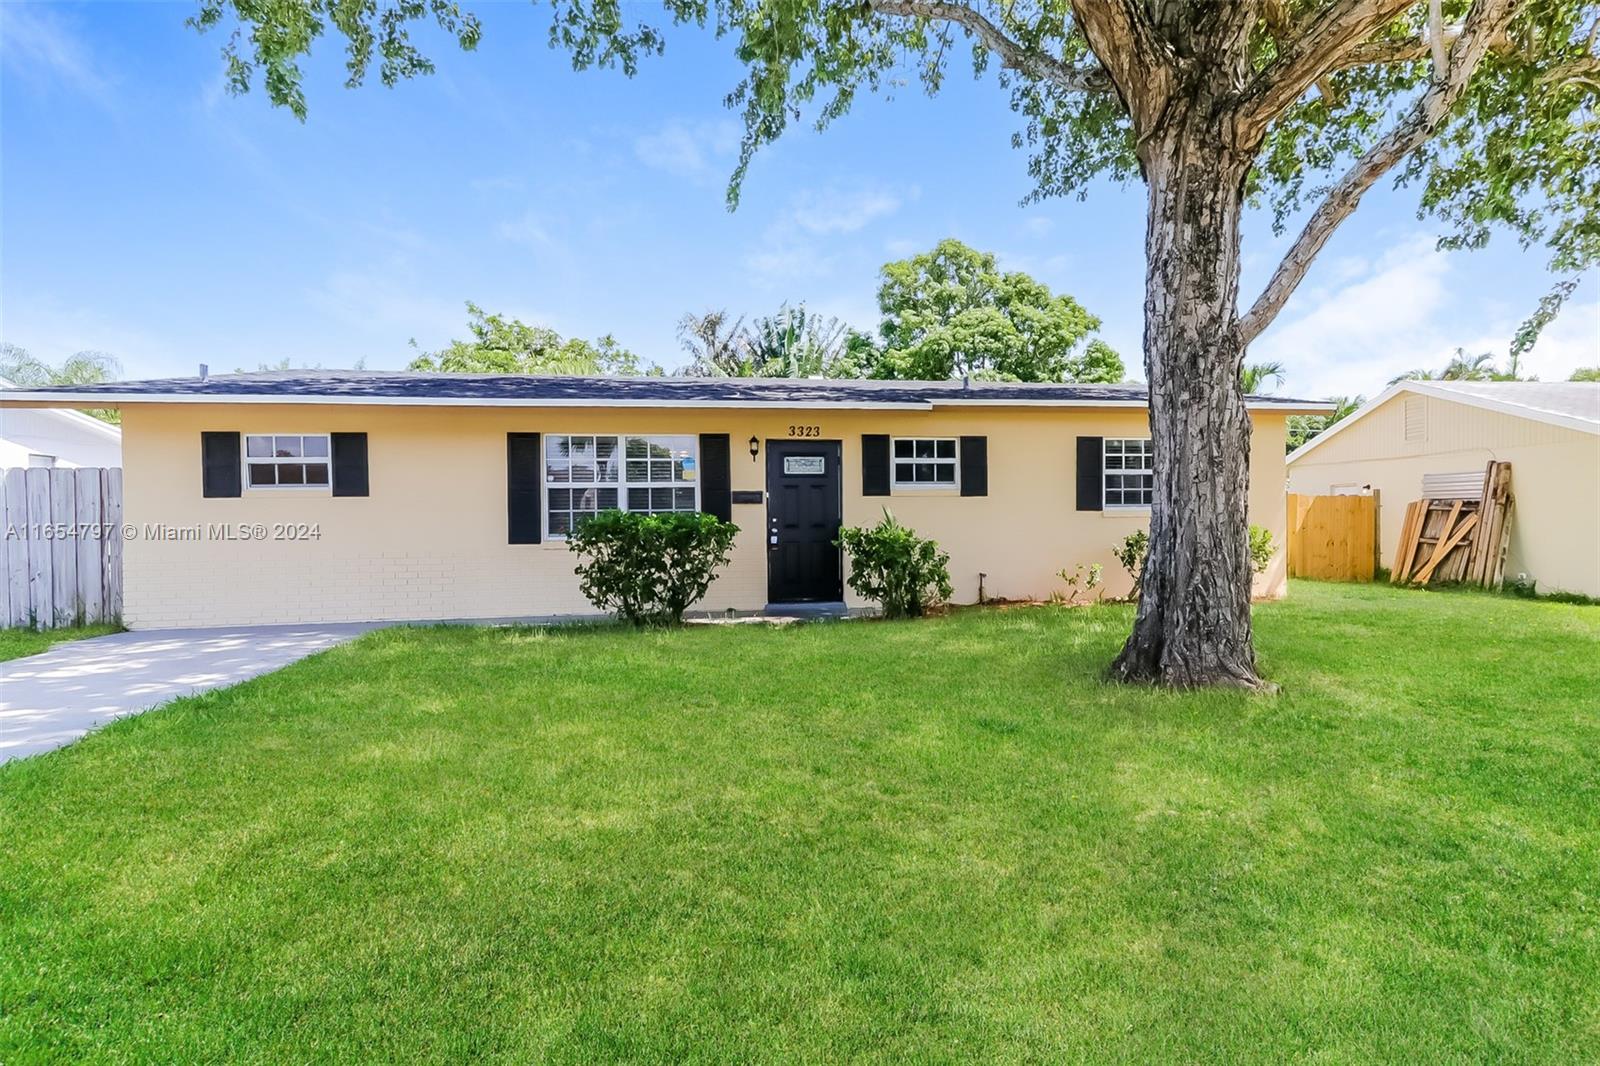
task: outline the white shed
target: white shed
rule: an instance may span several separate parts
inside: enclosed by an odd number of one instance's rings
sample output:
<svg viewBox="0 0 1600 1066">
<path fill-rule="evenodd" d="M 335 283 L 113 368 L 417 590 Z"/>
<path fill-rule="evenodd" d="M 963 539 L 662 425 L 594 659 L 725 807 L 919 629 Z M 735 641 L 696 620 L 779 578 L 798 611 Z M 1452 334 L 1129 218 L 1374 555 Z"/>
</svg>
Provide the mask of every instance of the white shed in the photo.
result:
<svg viewBox="0 0 1600 1066">
<path fill-rule="evenodd" d="M 1510 461 L 1515 506 L 1505 572 L 1507 580 L 1532 580 L 1541 592 L 1566 591 L 1600 597 L 1600 383 L 1403 381 L 1292 453 L 1287 459 L 1290 492 L 1313 495 L 1379 490 L 1380 551 L 1384 566 L 1391 566 L 1407 503 L 1424 496 L 1424 478 L 1433 486 L 1479 486 L 1489 460 Z"/>
<path fill-rule="evenodd" d="M 121 428 L 78 411 L 58 408 L 23 409 L 0 409 L 0 469 L 19 467 L 120 467 L 122 463 Z M 0 388 L 11 388 L 10 383 L 0 378 Z"/>
</svg>

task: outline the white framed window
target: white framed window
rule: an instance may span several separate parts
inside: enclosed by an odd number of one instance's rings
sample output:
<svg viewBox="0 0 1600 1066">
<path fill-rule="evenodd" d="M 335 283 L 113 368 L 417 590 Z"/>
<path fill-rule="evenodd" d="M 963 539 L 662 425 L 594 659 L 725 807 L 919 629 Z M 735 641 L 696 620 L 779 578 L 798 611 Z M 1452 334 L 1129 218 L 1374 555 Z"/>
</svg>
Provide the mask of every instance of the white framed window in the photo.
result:
<svg viewBox="0 0 1600 1066">
<path fill-rule="evenodd" d="M 909 488 L 955 487 L 957 483 L 957 438 L 894 438 L 892 454 L 894 487 Z"/>
<path fill-rule="evenodd" d="M 1153 447 L 1150 438 L 1104 438 L 1103 450 L 1104 508 L 1151 506 L 1153 496 Z"/>
<path fill-rule="evenodd" d="M 648 513 L 699 510 L 696 437 L 688 435 L 607 435 L 551 434 L 546 436 L 545 480 L 546 534 L 549 539 L 562 539 L 588 517 L 604 510 L 617 509 Z"/>
<path fill-rule="evenodd" d="M 329 490 L 330 486 L 330 438 L 328 434 L 246 434 L 245 438 L 244 483 L 247 489 Z"/>
</svg>

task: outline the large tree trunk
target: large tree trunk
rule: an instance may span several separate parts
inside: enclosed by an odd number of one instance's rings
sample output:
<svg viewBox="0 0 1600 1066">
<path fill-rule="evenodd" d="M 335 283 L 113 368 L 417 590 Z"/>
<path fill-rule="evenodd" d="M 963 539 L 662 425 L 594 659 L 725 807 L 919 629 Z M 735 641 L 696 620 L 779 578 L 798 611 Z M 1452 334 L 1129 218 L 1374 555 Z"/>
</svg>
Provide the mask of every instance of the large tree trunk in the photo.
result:
<svg viewBox="0 0 1600 1066">
<path fill-rule="evenodd" d="M 1140 152 L 1149 191 L 1144 352 L 1154 450 L 1155 482 L 1149 545 L 1134 629 L 1112 669 L 1118 678 L 1183 687 L 1210 685 L 1260 687 L 1252 645 L 1250 605 L 1252 573 L 1248 558 L 1246 504 L 1249 479 L 1250 426 L 1239 383 L 1243 350 L 1238 331 L 1239 233 L 1248 156 L 1226 147 L 1229 138 L 1205 100 L 1190 100 L 1141 143 Z"/>
</svg>

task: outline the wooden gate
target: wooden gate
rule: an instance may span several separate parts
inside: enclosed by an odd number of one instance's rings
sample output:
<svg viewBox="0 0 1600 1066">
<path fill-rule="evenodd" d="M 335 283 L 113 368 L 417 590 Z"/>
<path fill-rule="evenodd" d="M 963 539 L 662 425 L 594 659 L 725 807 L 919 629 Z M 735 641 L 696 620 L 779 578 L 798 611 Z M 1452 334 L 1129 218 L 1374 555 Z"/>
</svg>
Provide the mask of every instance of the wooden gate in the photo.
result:
<svg viewBox="0 0 1600 1066">
<path fill-rule="evenodd" d="M 122 607 L 122 470 L 118 468 L 13 468 L 0 471 L 0 626 L 54 628 L 120 619 Z"/>
<path fill-rule="evenodd" d="M 1378 555 L 1377 518 L 1377 495 L 1304 495 L 1291 493 L 1287 495 L 1288 521 L 1288 570 L 1289 576 L 1344 581 L 1373 581 Z"/>
</svg>

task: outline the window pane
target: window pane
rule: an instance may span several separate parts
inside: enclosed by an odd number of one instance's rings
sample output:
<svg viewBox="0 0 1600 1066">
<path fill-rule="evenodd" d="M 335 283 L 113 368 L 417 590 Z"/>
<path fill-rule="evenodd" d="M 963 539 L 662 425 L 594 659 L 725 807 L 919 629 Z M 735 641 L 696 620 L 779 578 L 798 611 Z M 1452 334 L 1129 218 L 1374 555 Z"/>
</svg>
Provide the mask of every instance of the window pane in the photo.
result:
<svg viewBox="0 0 1600 1066">
<path fill-rule="evenodd" d="M 272 438 L 268 436 L 246 436 L 246 454 L 251 457 L 269 457 L 272 453 Z"/>
<path fill-rule="evenodd" d="M 640 483 L 647 482 L 649 477 L 649 463 L 644 460 L 629 459 L 626 463 L 626 480 L 631 483 Z"/>
<path fill-rule="evenodd" d="M 1105 503 L 1108 505 L 1120 505 L 1123 501 L 1123 493 L 1119 490 L 1107 489 L 1105 495 Z"/>
<path fill-rule="evenodd" d="M 329 455 L 329 438 L 325 436 L 307 436 L 303 438 L 303 447 L 302 454 L 307 457 L 325 457 Z"/>
<path fill-rule="evenodd" d="M 567 512 L 560 512 L 552 510 L 549 515 L 549 531 L 552 536 L 565 534 L 571 531 L 571 518 Z"/>
<path fill-rule="evenodd" d="M 915 480 L 918 482 L 930 482 L 934 480 L 934 464 L 930 463 L 917 463 L 915 467 Z"/>
<path fill-rule="evenodd" d="M 614 488 L 600 488 L 594 491 L 598 509 L 605 510 L 618 508 L 618 490 Z"/>
<path fill-rule="evenodd" d="M 645 488 L 629 488 L 626 495 L 627 509 L 631 511 L 647 511 L 649 506 L 649 490 Z"/>
<path fill-rule="evenodd" d="M 271 485 L 276 484 L 276 467 L 271 464 L 249 464 L 249 482 L 252 486 L 261 485 Z"/>
<path fill-rule="evenodd" d="M 1104 463 L 1105 469 L 1110 470 L 1114 469 L 1119 470 L 1123 468 L 1124 462 L 1124 457 L 1120 455 L 1106 455 Z"/>
<path fill-rule="evenodd" d="M 626 458 L 631 459 L 642 459 L 648 457 L 648 444 L 645 438 L 639 437 L 628 437 L 626 443 Z"/>
<path fill-rule="evenodd" d="M 301 455 L 301 438 L 297 436 L 276 436 L 274 440 L 274 454 L 278 457 L 297 457 Z"/>
<path fill-rule="evenodd" d="M 651 459 L 650 464 L 650 482 L 662 482 L 671 481 L 673 476 L 673 462 L 669 459 Z"/>
<path fill-rule="evenodd" d="M 940 458 L 945 458 L 954 459 L 956 456 L 956 441 L 952 439 L 941 439 L 936 442 L 936 456 Z"/>
<path fill-rule="evenodd" d="M 304 466 L 307 485 L 328 485 L 328 465 L 321 463 L 309 463 Z"/>
<path fill-rule="evenodd" d="M 934 454 L 934 441 L 930 439 L 918 439 L 915 443 L 915 454 L 917 458 L 932 458 Z"/>
<path fill-rule="evenodd" d="M 894 454 L 896 458 L 912 458 L 913 454 L 914 442 L 909 439 L 896 439 L 894 443 Z"/>
<path fill-rule="evenodd" d="M 548 493 L 548 505 L 550 510 L 568 510 L 571 506 L 571 490 L 565 489 L 550 489 Z"/>
<path fill-rule="evenodd" d="M 546 441 L 546 449 L 547 459 L 555 460 L 564 458 L 568 455 L 567 446 L 567 439 L 565 435 L 548 435 Z"/>
<path fill-rule="evenodd" d="M 939 483 L 949 484 L 953 484 L 955 480 L 955 468 L 954 464 L 940 464 L 935 469 L 935 481 Z"/>
<path fill-rule="evenodd" d="M 681 511 L 695 511 L 695 490 L 691 488 L 678 488 L 674 490 L 674 509 Z"/>
<path fill-rule="evenodd" d="M 650 493 L 650 510 L 655 511 L 668 511 L 672 509 L 673 492 L 672 488 L 651 488 Z"/>
<path fill-rule="evenodd" d="M 570 480 L 574 483 L 591 483 L 597 480 L 595 468 L 591 461 L 586 461 L 587 457 L 582 458 L 575 456 L 571 463 Z"/>
<path fill-rule="evenodd" d="M 1104 442 L 1106 455 L 1119 454 L 1123 453 L 1123 440 L 1108 438 Z"/>
<path fill-rule="evenodd" d="M 548 459 L 546 467 L 546 480 L 555 483 L 565 483 L 570 481 L 570 465 L 565 459 Z"/>
<path fill-rule="evenodd" d="M 301 485 L 305 483 L 304 470 L 303 464 L 295 463 L 284 463 L 278 465 L 278 485 Z"/>
</svg>

